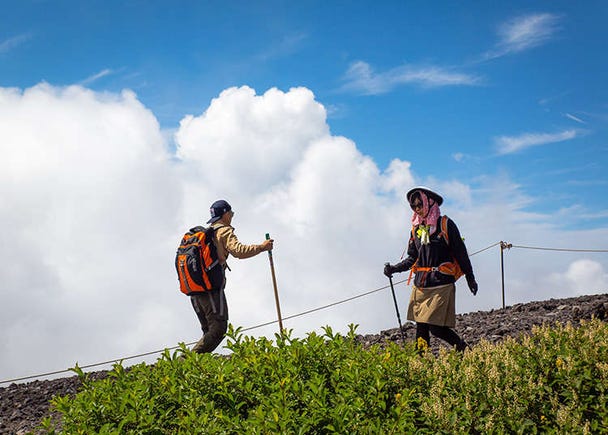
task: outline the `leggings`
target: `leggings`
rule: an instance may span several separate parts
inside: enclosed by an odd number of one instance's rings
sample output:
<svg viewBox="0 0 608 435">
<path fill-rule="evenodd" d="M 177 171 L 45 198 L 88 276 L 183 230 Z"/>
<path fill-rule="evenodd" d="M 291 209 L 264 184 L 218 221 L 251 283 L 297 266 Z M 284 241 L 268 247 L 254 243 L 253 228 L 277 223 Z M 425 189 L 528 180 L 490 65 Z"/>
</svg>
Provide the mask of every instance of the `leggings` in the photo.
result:
<svg viewBox="0 0 608 435">
<path fill-rule="evenodd" d="M 452 346 L 456 346 L 457 350 L 464 350 L 465 343 L 458 335 L 455 331 L 446 326 L 439 326 L 426 323 L 416 323 L 416 341 L 420 338 L 424 339 L 430 347 L 430 333 L 448 343 Z"/>
</svg>

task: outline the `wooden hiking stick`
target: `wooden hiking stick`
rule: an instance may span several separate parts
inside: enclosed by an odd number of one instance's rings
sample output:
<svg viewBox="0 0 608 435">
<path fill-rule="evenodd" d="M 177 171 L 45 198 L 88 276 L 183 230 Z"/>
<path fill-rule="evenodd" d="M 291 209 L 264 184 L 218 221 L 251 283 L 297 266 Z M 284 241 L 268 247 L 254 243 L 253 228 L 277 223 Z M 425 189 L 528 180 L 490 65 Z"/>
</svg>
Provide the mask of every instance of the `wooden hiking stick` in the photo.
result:
<svg viewBox="0 0 608 435">
<path fill-rule="evenodd" d="M 283 327 L 280 306 L 278 292 L 275 273 L 273 258 L 272 254 L 272 250 L 268 250 L 268 255 L 270 264 L 272 279 L 274 290 L 275 301 L 280 331 L 281 334 L 283 334 Z M 270 239 L 269 233 L 266 233 L 266 240 Z"/>
</svg>

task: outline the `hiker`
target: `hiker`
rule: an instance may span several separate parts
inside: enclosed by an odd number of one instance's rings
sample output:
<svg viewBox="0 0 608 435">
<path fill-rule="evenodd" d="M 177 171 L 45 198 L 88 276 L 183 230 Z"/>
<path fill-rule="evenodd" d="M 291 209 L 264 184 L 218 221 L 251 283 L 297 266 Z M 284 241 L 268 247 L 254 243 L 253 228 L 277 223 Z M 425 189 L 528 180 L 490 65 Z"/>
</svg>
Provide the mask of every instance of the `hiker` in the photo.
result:
<svg viewBox="0 0 608 435">
<path fill-rule="evenodd" d="M 464 272 L 470 291 L 476 296 L 478 287 L 464 242 L 455 223 L 446 216 L 442 216 L 439 208 L 444 200 L 440 195 L 425 187 L 421 186 L 409 190 L 405 197 L 413 211 L 411 220 L 412 226 L 407 251 L 408 257 L 395 265 L 385 264 L 384 275 L 391 277 L 393 273 L 411 270 L 410 275 L 415 274 L 407 315 L 408 320 L 416 322 L 416 345 L 419 352 L 430 345 L 430 333 L 444 340 L 459 351 L 464 351 L 468 344 L 452 329 L 455 325 L 455 280 Z"/>
<path fill-rule="evenodd" d="M 227 330 L 228 322 L 228 309 L 225 294 L 225 288 L 226 282 L 225 271 L 228 267 L 226 261 L 229 255 L 242 259 L 252 257 L 262 252 L 272 250 L 273 246 L 273 239 L 265 240 L 259 245 L 248 245 L 242 244 L 234 233 L 234 229 L 231 225 L 234 213 L 229 203 L 224 200 L 217 200 L 210 207 L 211 218 L 207 222 L 215 230 L 213 240 L 216 247 L 219 261 L 222 266 L 223 278 L 221 287 L 207 291 L 190 294 L 190 299 L 201 325 L 204 335 L 191 350 L 198 353 L 210 353 L 221 343 Z"/>
</svg>

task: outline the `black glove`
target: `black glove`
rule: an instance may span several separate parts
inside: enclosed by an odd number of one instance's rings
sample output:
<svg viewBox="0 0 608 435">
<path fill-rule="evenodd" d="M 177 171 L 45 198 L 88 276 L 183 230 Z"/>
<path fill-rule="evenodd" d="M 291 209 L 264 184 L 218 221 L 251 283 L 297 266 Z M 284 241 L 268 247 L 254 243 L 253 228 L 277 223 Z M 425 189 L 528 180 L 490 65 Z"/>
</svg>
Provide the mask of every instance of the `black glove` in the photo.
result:
<svg viewBox="0 0 608 435">
<path fill-rule="evenodd" d="M 468 276 L 466 277 L 468 286 L 473 295 L 476 295 L 478 290 L 478 285 L 474 277 L 472 276 Z"/>
<path fill-rule="evenodd" d="M 385 263 L 384 269 L 384 273 L 387 277 L 391 278 L 393 273 L 397 272 L 396 268 L 389 263 Z"/>
</svg>

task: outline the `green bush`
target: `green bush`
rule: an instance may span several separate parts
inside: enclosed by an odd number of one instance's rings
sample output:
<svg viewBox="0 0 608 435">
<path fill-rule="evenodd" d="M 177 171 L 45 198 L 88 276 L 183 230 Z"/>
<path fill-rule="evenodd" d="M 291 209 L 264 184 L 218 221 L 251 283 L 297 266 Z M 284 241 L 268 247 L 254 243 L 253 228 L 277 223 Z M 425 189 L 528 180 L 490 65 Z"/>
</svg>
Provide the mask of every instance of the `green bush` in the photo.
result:
<svg viewBox="0 0 608 435">
<path fill-rule="evenodd" d="M 444 350 L 437 358 L 430 353 L 420 356 L 415 352 L 413 343 L 404 348 L 392 343 L 383 348 L 377 347 L 366 350 L 355 340 L 355 326 L 345 337 L 326 327 L 322 336 L 312 333 L 303 339 L 277 335 L 274 340 L 247 337 L 230 328 L 228 346 L 233 352 L 230 357 L 193 354 L 184 347 L 173 353 L 166 351 L 154 365 L 139 364 L 126 369 L 117 363 L 106 379 L 91 381 L 77 366 L 75 370 L 83 380 L 83 389 L 74 397 L 57 397 L 51 402 L 62 418 L 58 429 L 47 419 L 42 428 L 48 433 L 89 434 L 230 434 L 423 433 L 599 433 L 608 431 L 607 389 L 608 383 L 608 325 L 597 319 L 578 326 L 545 326 L 520 340 L 508 339 L 496 345 L 483 342 L 464 354 Z"/>
</svg>

